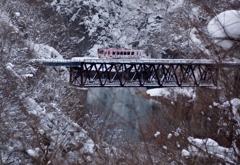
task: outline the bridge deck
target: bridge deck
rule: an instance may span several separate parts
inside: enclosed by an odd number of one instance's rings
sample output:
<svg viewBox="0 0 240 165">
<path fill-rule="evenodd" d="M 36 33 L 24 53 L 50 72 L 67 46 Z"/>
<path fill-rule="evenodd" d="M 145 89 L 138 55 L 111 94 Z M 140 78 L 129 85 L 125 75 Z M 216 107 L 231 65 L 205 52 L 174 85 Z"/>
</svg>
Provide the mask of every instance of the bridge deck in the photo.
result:
<svg viewBox="0 0 240 165">
<path fill-rule="evenodd" d="M 80 57 L 79 58 L 65 59 L 60 59 L 62 60 L 56 59 L 36 59 L 30 60 L 30 63 L 37 64 L 41 64 L 51 66 L 65 66 L 69 67 L 76 66 L 80 66 L 81 63 L 105 63 L 107 64 L 112 63 L 116 63 L 135 64 L 142 64 L 140 63 L 149 64 L 203 64 L 207 65 L 207 64 L 211 65 L 215 64 L 219 64 L 223 66 L 240 66 L 240 60 L 228 61 L 223 61 L 221 62 L 208 59 L 105 59 Z"/>
</svg>

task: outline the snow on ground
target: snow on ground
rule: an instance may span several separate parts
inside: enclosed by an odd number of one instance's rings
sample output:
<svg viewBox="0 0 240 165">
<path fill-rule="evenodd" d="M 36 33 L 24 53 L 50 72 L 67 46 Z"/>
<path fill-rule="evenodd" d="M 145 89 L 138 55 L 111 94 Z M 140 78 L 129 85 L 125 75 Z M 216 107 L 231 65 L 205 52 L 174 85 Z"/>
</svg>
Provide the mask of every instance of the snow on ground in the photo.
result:
<svg viewBox="0 0 240 165">
<path fill-rule="evenodd" d="M 220 146 L 217 142 L 212 139 L 208 138 L 206 139 L 202 139 L 190 137 L 189 136 L 188 140 L 191 145 L 189 145 L 188 150 L 191 156 L 198 156 L 207 157 L 210 155 L 211 155 L 224 160 L 231 163 L 237 162 L 237 157 L 235 157 L 235 152 L 233 148 L 228 148 Z M 183 153 L 185 154 L 187 150 Z"/>
<path fill-rule="evenodd" d="M 219 14 L 212 19 L 208 24 L 207 28 L 210 35 L 214 40 L 215 43 L 223 48 L 227 50 L 231 48 L 234 44 L 234 39 L 240 39 L 240 30 L 239 32 L 240 26 L 240 10 L 228 10 Z"/>
<path fill-rule="evenodd" d="M 166 98 L 170 97 L 170 91 L 166 88 L 156 88 L 148 90 L 147 89 L 147 94 L 150 94 L 148 95 L 155 97 L 153 96 L 158 96 Z"/>
<path fill-rule="evenodd" d="M 147 90 L 147 94 L 149 94 L 151 96 L 155 97 L 172 98 L 176 98 L 177 94 L 181 94 L 185 96 L 189 97 L 193 99 L 195 99 L 196 95 L 194 89 L 192 88 L 155 88 L 153 89 Z"/>
</svg>

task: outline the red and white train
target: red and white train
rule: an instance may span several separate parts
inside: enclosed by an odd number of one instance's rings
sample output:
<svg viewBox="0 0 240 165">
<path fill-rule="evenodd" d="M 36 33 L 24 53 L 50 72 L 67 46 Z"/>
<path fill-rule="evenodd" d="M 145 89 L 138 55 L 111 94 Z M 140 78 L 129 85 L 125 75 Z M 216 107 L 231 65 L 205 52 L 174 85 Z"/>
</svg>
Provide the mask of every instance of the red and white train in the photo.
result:
<svg viewBox="0 0 240 165">
<path fill-rule="evenodd" d="M 124 49 L 105 48 L 99 48 L 98 51 L 98 56 L 99 58 L 116 59 L 138 59 L 142 58 L 142 52 L 144 51 L 140 50 Z"/>
</svg>

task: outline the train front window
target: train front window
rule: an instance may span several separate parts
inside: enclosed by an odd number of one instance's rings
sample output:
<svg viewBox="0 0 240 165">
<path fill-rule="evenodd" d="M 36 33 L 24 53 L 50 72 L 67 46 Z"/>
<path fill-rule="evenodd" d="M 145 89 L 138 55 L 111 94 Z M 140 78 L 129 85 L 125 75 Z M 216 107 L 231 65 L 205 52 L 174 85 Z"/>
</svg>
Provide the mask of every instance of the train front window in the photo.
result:
<svg viewBox="0 0 240 165">
<path fill-rule="evenodd" d="M 98 49 L 98 53 L 102 54 L 103 52 L 104 54 L 104 51 L 100 49 Z"/>
</svg>

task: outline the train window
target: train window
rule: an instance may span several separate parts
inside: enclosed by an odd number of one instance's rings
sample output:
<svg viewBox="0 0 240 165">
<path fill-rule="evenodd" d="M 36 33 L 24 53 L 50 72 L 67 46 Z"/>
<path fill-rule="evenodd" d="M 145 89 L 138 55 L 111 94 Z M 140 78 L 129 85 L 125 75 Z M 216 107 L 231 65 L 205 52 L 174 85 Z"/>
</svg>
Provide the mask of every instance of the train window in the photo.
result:
<svg viewBox="0 0 240 165">
<path fill-rule="evenodd" d="M 127 52 L 124 52 L 124 55 L 127 55 Z"/>
<path fill-rule="evenodd" d="M 119 52 L 117 52 L 117 55 L 119 55 Z"/>
<path fill-rule="evenodd" d="M 100 50 L 97 51 L 100 53 L 104 53 L 104 51 L 100 49 Z"/>
<path fill-rule="evenodd" d="M 130 55 L 130 52 L 128 50 L 127 55 Z"/>
<path fill-rule="evenodd" d="M 134 55 L 134 52 L 131 52 L 131 55 Z"/>
<path fill-rule="evenodd" d="M 120 55 L 123 55 L 123 52 L 121 50 Z"/>
<path fill-rule="evenodd" d="M 115 52 L 113 50 L 112 54 L 115 55 Z"/>
</svg>

